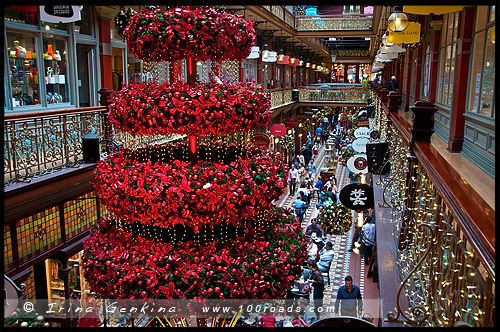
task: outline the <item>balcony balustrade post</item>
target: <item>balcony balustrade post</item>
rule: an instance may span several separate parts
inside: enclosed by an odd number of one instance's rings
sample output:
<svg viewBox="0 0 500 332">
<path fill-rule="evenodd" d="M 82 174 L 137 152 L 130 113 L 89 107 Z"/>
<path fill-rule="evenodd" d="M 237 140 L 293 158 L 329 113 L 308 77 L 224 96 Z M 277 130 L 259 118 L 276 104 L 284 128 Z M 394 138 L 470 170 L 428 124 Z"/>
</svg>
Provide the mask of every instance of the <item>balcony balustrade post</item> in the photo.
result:
<svg viewBox="0 0 500 332">
<path fill-rule="evenodd" d="M 387 106 L 390 113 L 396 113 L 398 112 L 401 99 L 401 95 L 394 91 L 392 91 L 387 95 L 388 99 L 388 103 Z"/>
<path fill-rule="evenodd" d="M 109 107 L 112 102 L 112 96 L 113 90 L 107 88 L 103 88 L 98 91 L 100 95 L 99 101 L 101 106 L 105 106 L 108 110 L 102 114 L 101 119 L 101 125 L 103 129 L 103 138 L 106 139 L 113 140 L 114 136 L 113 135 L 113 130 L 111 122 L 109 120 Z M 108 154 L 110 153 L 111 145 L 108 140 L 106 144 L 106 151 Z"/>
<path fill-rule="evenodd" d="M 411 129 L 411 139 L 414 141 L 419 141 L 430 142 L 430 138 L 434 131 L 433 129 L 434 123 L 433 115 L 438 111 L 437 107 L 432 103 L 422 100 L 418 100 L 415 105 L 410 107 L 414 115 L 413 118 L 413 123 Z"/>
<path fill-rule="evenodd" d="M 386 88 L 382 88 L 381 90 L 380 88 L 380 99 L 383 104 L 387 106 L 388 100 L 388 95 L 390 91 L 390 90 Z"/>
</svg>

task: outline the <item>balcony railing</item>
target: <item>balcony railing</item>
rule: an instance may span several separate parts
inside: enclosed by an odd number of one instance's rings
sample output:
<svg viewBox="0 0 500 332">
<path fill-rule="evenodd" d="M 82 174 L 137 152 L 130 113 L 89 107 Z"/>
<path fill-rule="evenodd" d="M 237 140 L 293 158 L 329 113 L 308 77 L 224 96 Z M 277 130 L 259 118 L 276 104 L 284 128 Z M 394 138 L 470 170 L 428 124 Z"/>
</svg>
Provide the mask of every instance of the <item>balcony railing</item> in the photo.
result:
<svg viewBox="0 0 500 332">
<path fill-rule="evenodd" d="M 112 138 L 115 143 L 125 146 L 134 147 L 149 144 L 155 144 L 179 138 L 182 136 L 135 136 L 110 129 L 108 121 L 106 107 L 93 107 L 37 113 L 8 115 L 4 116 L 4 186 L 17 182 L 30 182 L 32 178 L 51 173 L 60 169 L 70 167 L 77 167 L 83 162 L 83 153 L 82 144 L 84 136 L 89 133 L 94 133 L 98 135 L 99 139 Z M 106 153 L 106 144 L 102 144 L 102 155 Z"/>
<path fill-rule="evenodd" d="M 399 271 L 397 280 L 385 280 L 381 275 L 380 280 L 381 297 L 386 301 L 391 296 L 396 304 L 396 313 L 384 307 L 382 311 L 386 323 L 400 323 L 431 327 L 465 326 L 482 327 L 494 326 L 495 290 L 494 212 L 468 184 L 463 182 L 454 170 L 426 140 L 413 136 L 422 129 L 413 130 L 414 124 L 409 124 L 393 110 L 389 111 L 388 104 L 377 101 L 375 126 L 381 133 L 381 138 L 389 143 L 391 174 L 384 179 L 374 176 L 374 183 L 379 178 L 377 185 L 383 186 L 383 204 L 378 206 L 392 209 L 392 221 L 377 223 L 377 234 L 392 234 L 393 239 L 387 239 L 378 249 L 378 258 L 388 254 L 380 248 L 391 248 L 397 253 L 395 266 Z M 415 118 L 420 117 L 419 110 L 414 107 Z M 396 292 L 393 285 L 400 285 Z M 390 286 L 384 287 L 384 282 Z"/>
<path fill-rule="evenodd" d="M 326 102 L 349 103 L 366 103 L 366 99 L 370 97 L 370 91 L 368 88 L 354 87 L 304 87 L 299 89 L 299 102 Z"/>
<path fill-rule="evenodd" d="M 305 15 L 295 16 L 295 29 L 298 31 L 313 31 L 318 30 L 323 31 L 328 30 L 371 30 L 373 22 L 373 15 L 358 14 L 356 15 Z"/>
</svg>

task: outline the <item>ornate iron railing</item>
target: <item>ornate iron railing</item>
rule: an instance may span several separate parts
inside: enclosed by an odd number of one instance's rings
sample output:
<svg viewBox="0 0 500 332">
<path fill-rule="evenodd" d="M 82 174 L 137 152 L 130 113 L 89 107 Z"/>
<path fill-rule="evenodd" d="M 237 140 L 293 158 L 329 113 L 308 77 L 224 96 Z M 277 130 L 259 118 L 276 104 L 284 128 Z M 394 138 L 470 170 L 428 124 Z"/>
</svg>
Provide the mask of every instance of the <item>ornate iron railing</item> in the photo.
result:
<svg viewBox="0 0 500 332">
<path fill-rule="evenodd" d="M 295 29 L 298 31 L 331 30 L 371 30 L 373 22 L 373 15 L 358 14 L 356 15 L 305 15 L 295 16 Z"/>
<path fill-rule="evenodd" d="M 397 265 L 399 272 L 401 285 L 397 293 L 397 305 L 396 312 L 385 312 L 385 321 L 432 327 L 462 326 L 485 327 L 494 326 L 495 298 L 495 276 L 494 249 L 484 244 L 489 243 L 477 222 L 484 222 L 479 214 L 494 218 L 494 211 L 484 207 L 468 205 L 456 200 L 462 197 L 468 197 L 472 200 L 477 200 L 478 195 L 469 188 L 469 192 L 460 193 L 465 187 L 452 183 L 443 183 L 443 177 L 449 182 L 458 175 L 448 170 L 450 166 L 442 159 L 432 160 L 434 154 L 428 142 L 416 142 L 403 131 L 397 117 L 389 113 L 386 105 L 376 102 L 376 117 L 375 121 L 376 127 L 389 142 L 391 173 L 387 178 L 378 182 L 384 184 L 384 196 L 388 195 L 390 203 L 385 201 L 381 206 L 392 208 L 392 218 L 394 242 L 397 252 Z M 471 211 L 474 209 L 488 210 L 484 211 Z M 451 196 L 449 191 L 456 191 Z"/>
<path fill-rule="evenodd" d="M 134 147 L 149 144 L 155 144 L 181 138 L 182 136 L 134 136 L 114 130 L 108 131 L 109 125 L 107 118 L 107 109 L 103 107 L 94 107 L 29 114 L 7 115 L 4 119 L 4 186 L 19 182 L 29 182 L 34 178 L 68 167 L 77 167 L 83 162 L 83 152 L 82 145 L 84 136 L 89 133 L 96 133 L 100 139 L 110 138 L 119 145 Z M 106 155 L 106 144 L 101 145 L 101 155 Z"/>
<path fill-rule="evenodd" d="M 339 88 L 335 87 L 321 88 L 312 87 L 310 88 L 304 87 L 299 89 L 299 102 L 330 102 L 353 103 L 366 103 L 366 99 L 370 97 L 370 90 L 367 88 Z"/>
</svg>

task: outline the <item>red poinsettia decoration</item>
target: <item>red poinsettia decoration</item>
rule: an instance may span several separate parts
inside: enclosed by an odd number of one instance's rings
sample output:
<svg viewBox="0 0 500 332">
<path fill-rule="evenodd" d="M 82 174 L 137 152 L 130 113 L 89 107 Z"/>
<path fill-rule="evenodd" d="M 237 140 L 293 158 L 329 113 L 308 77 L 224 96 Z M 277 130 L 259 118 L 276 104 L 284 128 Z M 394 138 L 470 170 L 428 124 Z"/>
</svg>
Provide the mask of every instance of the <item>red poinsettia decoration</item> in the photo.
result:
<svg viewBox="0 0 500 332">
<path fill-rule="evenodd" d="M 242 16 L 219 12 L 212 8 L 200 8 L 193 10 L 177 8 L 163 12 L 159 9 L 154 10 L 144 9 L 132 17 L 124 32 L 129 51 L 138 58 L 148 62 L 173 61 L 191 57 L 197 60 L 205 60 L 210 59 L 215 61 L 232 60 L 242 60 L 249 55 L 255 39 L 255 31 L 253 22 L 245 20 Z"/>
<path fill-rule="evenodd" d="M 295 279 L 299 277 L 301 272 L 300 267 L 307 256 L 307 244 L 299 223 L 291 213 L 277 207 L 265 212 L 265 217 L 269 222 L 270 227 L 265 229 L 248 228 L 246 235 L 224 244 L 219 240 L 199 246 L 192 241 L 184 242 L 178 246 L 146 238 L 121 231 L 115 227 L 113 221 L 107 218 L 101 219 L 84 242 L 85 254 L 83 261 L 84 276 L 91 286 L 91 290 L 106 298 L 125 298 L 129 299 L 148 298 L 181 299 L 212 298 L 282 298 Z"/>
<path fill-rule="evenodd" d="M 254 218 L 259 210 L 271 208 L 273 200 L 279 198 L 286 184 L 286 166 L 277 152 L 252 146 L 242 146 L 231 143 L 201 144 L 199 150 L 199 161 L 195 166 L 183 161 L 187 158 L 187 145 L 183 143 L 148 146 L 134 150 L 124 149 L 98 162 L 95 172 L 95 192 L 101 201 L 113 215 L 131 223 L 139 222 L 148 225 L 170 227 L 179 224 L 192 227 L 195 232 L 199 232 L 201 226 L 227 223 L 240 228 L 244 221 Z"/>
<path fill-rule="evenodd" d="M 132 82 L 117 93 L 110 107 L 110 120 L 117 129 L 128 132 L 134 135 L 180 134 L 195 135 L 226 135 L 242 131 L 248 131 L 257 126 L 266 126 L 270 121 L 270 94 L 259 85 L 252 83 L 230 83 L 216 84 L 212 82 L 207 84 L 200 83 L 195 86 L 191 86 L 181 82 L 171 84 L 167 83 L 159 84 L 155 82 L 147 83 L 138 83 Z"/>
</svg>

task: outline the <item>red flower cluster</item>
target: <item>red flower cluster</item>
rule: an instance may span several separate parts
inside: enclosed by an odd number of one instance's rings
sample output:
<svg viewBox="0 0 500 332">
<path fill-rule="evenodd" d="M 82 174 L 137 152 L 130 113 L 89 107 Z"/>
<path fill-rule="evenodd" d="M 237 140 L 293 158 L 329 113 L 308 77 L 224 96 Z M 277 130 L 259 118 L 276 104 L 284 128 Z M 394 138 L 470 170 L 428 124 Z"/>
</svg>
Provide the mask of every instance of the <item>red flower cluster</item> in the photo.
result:
<svg viewBox="0 0 500 332">
<path fill-rule="evenodd" d="M 132 82 L 117 93 L 110 107 L 110 119 L 117 129 L 128 132 L 135 135 L 139 134 L 143 135 L 170 134 L 174 133 L 192 135 L 226 135 L 241 131 L 248 131 L 256 126 L 264 126 L 270 122 L 270 94 L 259 85 L 252 83 L 228 83 L 220 84 L 210 83 L 206 84 L 200 83 L 193 87 L 181 82 L 171 84 L 167 83 L 159 84 L 155 82 L 147 83 L 138 83 Z"/>
<path fill-rule="evenodd" d="M 227 223 L 240 228 L 244 221 L 254 218 L 259 210 L 271 208 L 273 200 L 279 198 L 286 184 L 286 166 L 277 152 L 251 146 L 247 147 L 229 143 L 201 144 L 199 148 L 199 161 L 195 166 L 179 160 L 187 159 L 187 145 L 183 143 L 148 146 L 134 150 L 124 149 L 98 162 L 95 172 L 95 192 L 101 201 L 113 215 L 119 218 L 132 223 L 136 222 L 163 227 L 169 227 L 179 223 L 192 228 L 197 233 L 202 225 Z"/>
<path fill-rule="evenodd" d="M 196 60 L 205 60 L 210 59 L 215 61 L 232 60 L 241 60 L 247 57 L 250 53 L 255 37 L 254 22 L 244 20 L 243 16 L 217 12 L 214 8 L 200 8 L 193 10 L 177 8 L 163 12 L 159 9 L 154 10 L 144 9 L 132 17 L 124 33 L 127 43 L 130 52 L 138 58 L 148 62 L 173 61 L 192 57 Z"/>
<path fill-rule="evenodd" d="M 246 235 L 224 245 L 216 242 L 205 245 L 197 245 L 190 241 L 177 246 L 123 232 L 112 225 L 112 220 L 105 218 L 101 219 L 84 242 L 85 253 L 83 260 L 84 275 L 93 290 L 105 298 L 123 299 L 154 298 L 172 299 L 265 298 L 273 299 L 282 298 L 286 291 L 301 272 L 300 267 L 307 256 L 307 244 L 301 230 L 301 225 L 291 213 L 276 207 L 266 212 L 266 218 L 273 223 L 269 229 L 259 230 L 260 234 L 253 229 L 249 229 Z"/>
</svg>

